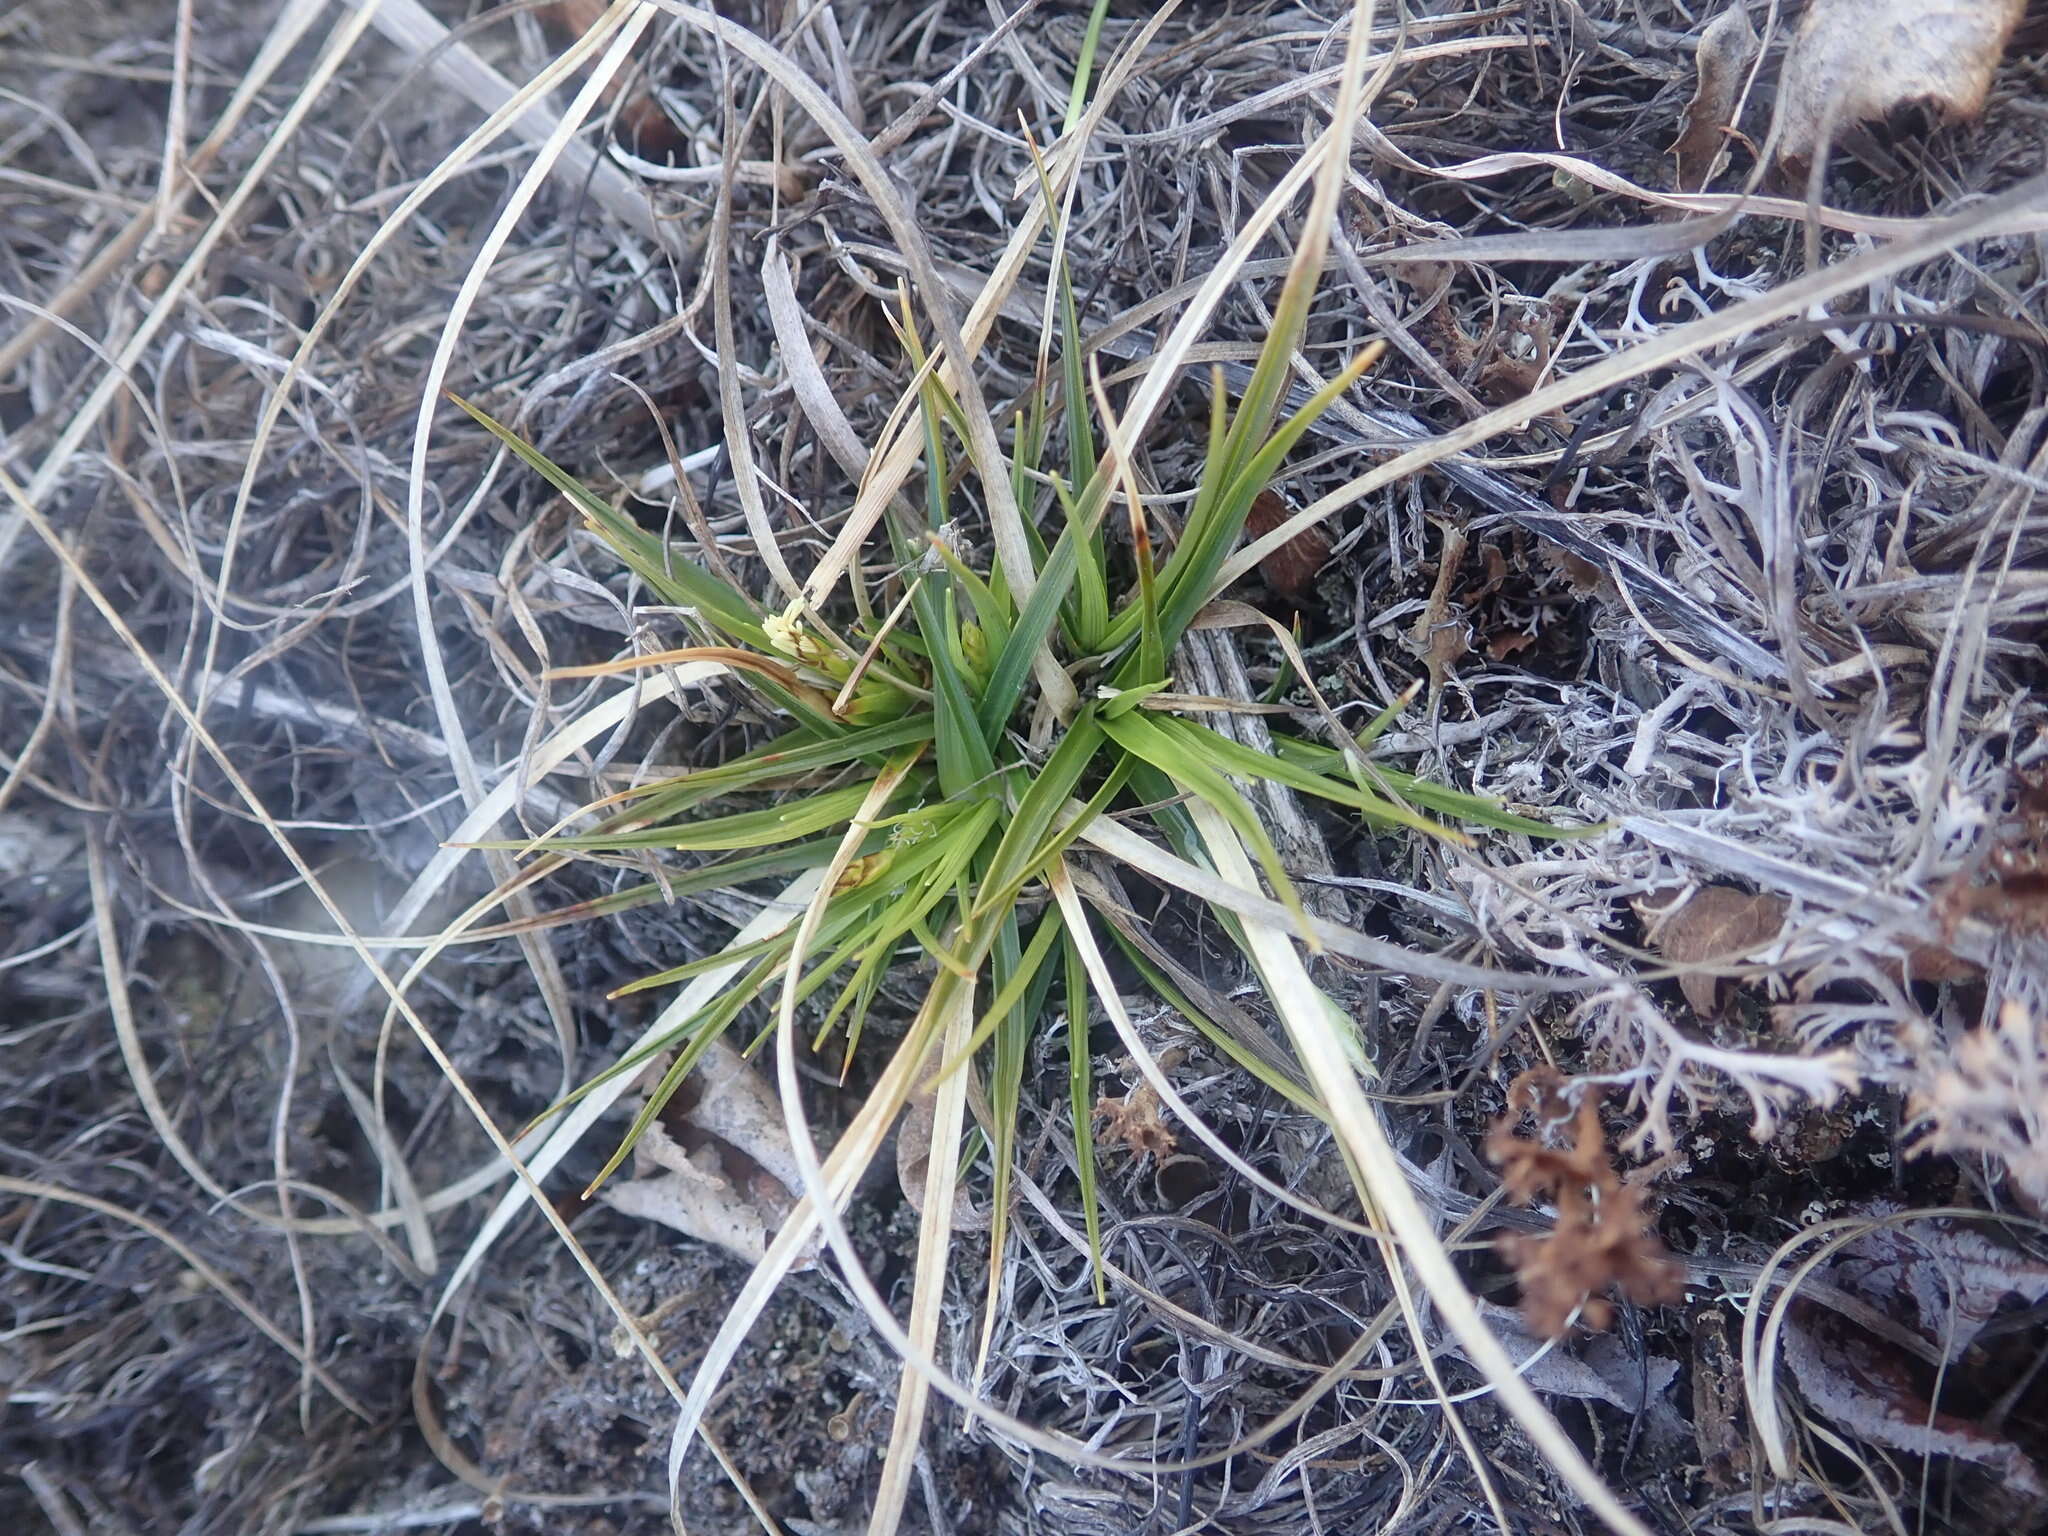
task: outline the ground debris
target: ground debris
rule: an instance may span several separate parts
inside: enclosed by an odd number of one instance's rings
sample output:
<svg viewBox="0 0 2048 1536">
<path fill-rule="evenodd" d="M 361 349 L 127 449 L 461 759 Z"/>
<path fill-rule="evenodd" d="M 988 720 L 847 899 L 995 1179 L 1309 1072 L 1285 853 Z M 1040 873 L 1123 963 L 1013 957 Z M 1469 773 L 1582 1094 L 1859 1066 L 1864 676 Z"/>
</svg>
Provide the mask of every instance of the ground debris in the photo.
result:
<svg viewBox="0 0 2048 1536">
<path fill-rule="evenodd" d="M 1731 5 L 1704 30 L 1696 47 L 1697 87 L 1682 116 L 1680 135 L 1672 149 L 1677 165 L 1677 185 L 1680 191 L 1703 191 L 1726 160 L 1729 138 L 1737 125 L 1743 98 L 1761 44 L 1745 6 L 1738 3 Z"/>
<path fill-rule="evenodd" d="M 1648 925 L 1648 939 L 1675 967 L 1686 968 L 1678 983 L 1697 1014 L 1704 1018 L 1716 1014 L 1721 977 L 1709 967 L 1735 965 L 1778 940 L 1789 904 L 1782 897 L 1711 884 L 1683 896 L 1676 892 L 1654 892 L 1635 900 L 1635 909 Z"/>
<path fill-rule="evenodd" d="M 1595 1333 L 1608 1327 L 1613 1317 L 1613 1304 L 1603 1293 L 1611 1288 L 1638 1305 L 1655 1305 L 1679 1299 L 1679 1274 L 1643 1212 L 1641 1190 L 1620 1180 L 1611 1163 L 1595 1091 L 1581 1089 L 1573 1110 L 1564 1081 L 1554 1073 L 1532 1069 L 1510 1087 L 1508 1111 L 1496 1121 L 1486 1140 L 1487 1155 L 1500 1169 L 1510 1199 L 1525 1205 L 1548 1200 L 1558 1214 L 1553 1232 L 1540 1238 L 1511 1234 L 1500 1239 L 1501 1251 L 1514 1267 L 1522 1293 L 1522 1313 L 1532 1331 L 1546 1337 L 1560 1336 L 1575 1318 Z M 1538 1125 L 1537 1139 L 1521 1138 L 1515 1128 L 1526 1111 Z M 1564 1133 L 1569 1122 L 1568 1143 L 1548 1146 L 1544 1137 Z"/>
<path fill-rule="evenodd" d="M 1785 65 L 1779 91 L 1778 153 L 1781 163 L 1808 164 L 1829 138 L 1857 123 L 1884 118 L 1898 108 L 1922 102 L 1952 117 L 1972 117 L 1982 110 L 1994 71 L 2025 9 L 2026 0 L 1813 0 L 1806 10 Z"/>
<path fill-rule="evenodd" d="M 1924 1338 L 1942 1372 L 1851 1323 L 1839 1312 L 1800 1298 L 1792 1302 L 1785 1331 L 1785 1362 L 1812 1408 L 1862 1440 L 1918 1456 L 1951 1458 L 1983 1466 L 1997 1475 L 2011 1516 L 2027 1524 L 2048 1499 L 2040 1465 L 2005 1429 L 2003 1410 L 1971 1413 L 1949 1406 L 1959 1401 L 1993 1399 L 2011 1384 L 2010 1356 L 1986 1357 L 1975 1343 L 2008 1302 L 2031 1305 L 2048 1295 L 2048 1264 L 1970 1225 L 1950 1220 L 1908 1221 L 1884 1205 L 1867 1211 L 1876 1224 L 1847 1243 L 1823 1265 L 1817 1277 Z"/>
</svg>

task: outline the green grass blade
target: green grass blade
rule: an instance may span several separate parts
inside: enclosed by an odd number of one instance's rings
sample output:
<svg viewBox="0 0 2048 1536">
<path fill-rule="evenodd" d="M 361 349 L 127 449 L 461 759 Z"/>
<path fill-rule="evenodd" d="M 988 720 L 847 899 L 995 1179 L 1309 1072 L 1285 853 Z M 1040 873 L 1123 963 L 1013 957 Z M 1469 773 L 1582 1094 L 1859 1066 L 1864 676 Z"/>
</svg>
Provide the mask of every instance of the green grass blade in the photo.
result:
<svg viewBox="0 0 2048 1536">
<path fill-rule="evenodd" d="M 577 507 L 612 547 L 669 605 L 696 610 L 708 623 L 727 636 L 762 650 L 768 648 L 767 636 L 759 622 L 758 610 L 745 596 L 692 562 L 676 559 L 666 544 L 612 507 L 498 421 L 467 400 L 451 393 L 448 397 Z"/>
<path fill-rule="evenodd" d="M 1152 721 L 1159 730 L 1218 771 L 1244 778 L 1261 778 L 1358 810 L 1375 823 L 1389 824 L 1461 844 L 1469 842 L 1463 834 L 1422 817 L 1396 799 L 1378 794 L 1358 783 L 1311 771 L 1285 758 L 1256 751 L 1193 721 L 1166 717 Z"/>
<path fill-rule="evenodd" d="M 1384 764 L 1367 763 L 1363 770 L 1392 797 L 1464 825 L 1482 826 L 1539 838 L 1559 839 L 1593 835 L 1608 829 L 1606 823 L 1577 826 L 1560 826 L 1507 811 L 1495 797 L 1455 789 Z M 1355 767 L 1345 754 L 1325 745 L 1274 733 L 1275 756 L 1328 776 Z"/>
<path fill-rule="evenodd" d="M 1113 941 L 1147 984 L 1154 991 L 1218 1049 L 1242 1069 L 1305 1113 L 1321 1116 L 1325 1112 L 1307 1088 L 1259 1054 L 1195 1003 L 1164 968 L 1125 932 L 1123 923 L 1110 913 L 1103 914 Z"/>
<path fill-rule="evenodd" d="M 1071 937 L 1062 931 L 1065 993 L 1069 1027 L 1069 1096 L 1075 1147 L 1075 1161 L 1097 1303 L 1106 1305 L 1106 1280 L 1103 1263 L 1100 1206 L 1094 1150 L 1094 1097 L 1089 1022 L 1089 991 L 1083 959 Z"/>
<path fill-rule="evenodd" d="M 1101 32 L 1110 0 L 1096 0 L 1088 21 L 1076 62 L 1074 77 L 1061 132 L 1069 133 L 1078 125 L 1084 110 Z"/>
<path fill-rule="evenodd" d="M 1041 984 L 1050 987 L 1049 959 L 1059 935 L 1060 918 L 1057 912 L 1049 909 L 1040 919 L 1029 947 L 1025 950 L 1013 974 L 996 982 L 994 995 L 961 1054 L 943 1062 L 938 1078 L 960 1068 L 991 1039 L 1004 1022 L 1018 1013 L 1033 1021 L 1040 1015 L 1033 1003 L 1034 994 L 1043 1002 Z"/>
<path fill-rule="evenodd" d="M 1047 644 L 1078 572 L 1082 540 L 1091 534 L 1107 505 L 1107 490 L 1099 473 L 1043 563 L 1037 584 L 1017 618 L 1008 641 L 999 654 L 982 697 L 979 716 L 988 741 L 996 740 L 1015 712 L 1038 653 Z"/>
<path fill-rule="evenodd" d="M 928 714 L 916 712 L 896 720 L 852 729 L 827 740 L 804 739 L 808 734 L 795 732 L 725 763 L 637 786 L 631 792 L 630 809 L 611 819 L 619 824 L 671 817 L 718 796 L 757 788 L 776 780 L 795 778 L 863 759 L 880 765 L 899 749 L 932 740 L 933 720 Z"/>
<path fill-rule="evenodd" d="M 1062 383 L 1068 443 L 1067 484 L 1083 488 L 1094 480 L 1098 466 L 1097 450 L 1088 415 L 1083 346 L 1068 267 L 1063 256 L 1059 273 Z M 1105 571 L 1105 558 L 1099 528 L 1077 531 L 1077 558 L 1074 588 L 1074 620 L 1078 645 L 1085 652 L 1100 647 L 1110 620 L 1110 600 Z M 1064 494 L 1060 499 L 1072 523 L 1077 514 L 1073 503 Z"/>
<path fill-rule="evenodd" d="M 749 972 L 684 1026 L 690 1033 L 689 1043 L 679 1052 L 632 1121 L 613 1154 L 582 1192 L 587 1200 L 619 1169 L 647 1128 L 660 1113 L 703 1054 L 747 1004 L 755 999 L 786 963 L 786 953 L 760 958 Z"/>
<path fill-rule="evenodd" d="M 607 852 L 649 848 L 694 851 L 754 849 L 805 838 L 845 822 L 858 810 L 872 780 L 863 781 L 790 800 L 766 808 L 693 821 L 586 836 L 551 838 L 546 841 L 547 848 Z M 520 849 L 529 844 L 513 842 L 484 842 L 474 847 Z"/>
<path fill-rule="evenodd" d="M 944 565 L 959 589 L 966 592 L 991 653 L 999 650 L 1008 640 L 1013 607 L 1005 596 L 999 595 L 989 583 L 961 561 L 944 538 L 934 535 L 931 541 L 932 550 Z"/>
<path fill-rule="evenodd" d="M 1123 748 L 1166 774 L 1173 782 L 1215 807 L 1249 848 L 1266 875 L 1276 897 L 1294 917 L 1303 941 L 1316 951 L 1321 947 L 1311 936 L 1306 912 L 1264 825 L 1229 778 L 1163 730 L 1139 710 L 1113 720 L 1104 719 L 1104 730 Z"/>
<path fill-rule="evenodd" d="M 1041 845 L 1056 815 L 1078 787 L 1084 773 L 1095 763 L 1105 739 L 1092 703 L 1076 718 L 1020 798 L 992 858 L 978 898 L 971 907 L 975 917 L 1008 904 L 1042 864 Z"/>
</svg>

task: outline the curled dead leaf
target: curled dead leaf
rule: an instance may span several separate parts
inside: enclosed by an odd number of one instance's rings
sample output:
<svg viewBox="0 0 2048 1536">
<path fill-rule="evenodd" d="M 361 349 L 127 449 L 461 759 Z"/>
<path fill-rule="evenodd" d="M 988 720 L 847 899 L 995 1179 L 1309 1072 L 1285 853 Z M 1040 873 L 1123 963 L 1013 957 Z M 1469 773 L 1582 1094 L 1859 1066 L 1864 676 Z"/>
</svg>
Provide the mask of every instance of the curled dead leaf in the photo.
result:
<svg viewBox="0 0 2048 1536">
<path fill-rule="evenodd" d="M 897 1133 L 897 1167 L 900 1186 L 906 1201 L 922 1216 L 936 1117 L 934 1095 L 928 1090 L 913 1096 L 906 1105 Z M 962 1187 L 956 1191 L 952 1224 L 956 1232 L 985 1231 L 991 1223 L 988 1214 L 975 1208 L 967 1191 Z"/>
<path fill-rule="evenodd" d="M 1809 164 L 1827 138 L 1854 123 L 1881 119 L 1909 104 L 1922 103 L 1951 118 L 1973 118 L 1983 107 L 1994 72 L 2025 9 L 2026 0 L 1812 0 L 1787 58 L 1779 92 L 1778 159 L 1781 165 Z"/>
<path fill-rule="evenodd" d="M 753 1262 L 761 1259 L 773 1234 L 794 1207 L 803 1183 L 780 1107 L 771 1089 L 735 1050 L 720 1041 L 708 1047 L 685 1087 L 690 1096 L 650 1123 L 634 1148 L 634 1178 L 606 1183 L 599 1198 L 621 1213 L 657 1222 Z M 815 1237 L 796 1264 L 797 1269 L 810 1268 L 819 1252 Z M 658 1078 L 663 1062 L 649 1069 Z"/>
<path fill-rule="evenodd" d="M 2039 1471 L 2014 1442 L 1963 1417 L 1933 1409 L 1900 1355 L 1816 1308 L 1797 1307 L 1785 1336 L 1784 1357 L 1803 1394 L 1814 1409 L 1864 1441 L 1921 1456 L 1942 1456 L 1982 1464 L 2026 1498 L 2039 1499 L 2044 1491 Z"/>
<path fill-rule="evenodd" d="M 1676 967 L 1702 967 L 1679 976 L 1680 988 L 1698 1015 L 1709 1016 L 1717 1010 L 1719 977 L 1706 967 L 1734 965 L 1774 942 L 1781 933 L 1788 905 L 1782 898 L 1719 886 L 1704 886 L 1672 907 L 1673 892 L 1662 892 L 1638 899 L 1632 904 L 1647 927 L 1647 940 Z"/>
<path fill-rule="evenodd" d="M 1704 190 L 1725 161 L 1730 130 L 1736 127 L 1745 85 L 1761 45 L 1745 6 L 1735 3 L 1703 31 L 1696 49 L 1697 86 L 1681 118 L 1680 133 L 1671 150 L 1677 161 L 1677 188 L 1684 193 Z"/>
<path fill-rule="evenodd" d="M 1334 547 L 1327 531 L 1320 524 L 1294 536 L 1260 562 L 1260 573 L 1270 588 L 1280 596 L 1299 601 L 1312 594 L 1316 575 L 1331 559 Z M 1285 522 L 1293 513 L 1276 493 L 1269 490 L 1257 494 L 1246 520 L 1246 535 L 1251 539 L 1262 537 Z"/>
</svg>

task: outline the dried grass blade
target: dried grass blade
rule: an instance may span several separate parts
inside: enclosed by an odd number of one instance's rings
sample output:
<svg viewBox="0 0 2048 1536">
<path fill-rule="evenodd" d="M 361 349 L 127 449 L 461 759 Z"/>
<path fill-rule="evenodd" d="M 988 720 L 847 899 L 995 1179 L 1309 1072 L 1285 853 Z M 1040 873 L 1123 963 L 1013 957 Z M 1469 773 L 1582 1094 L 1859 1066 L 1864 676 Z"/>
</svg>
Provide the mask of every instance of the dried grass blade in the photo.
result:
<svg viewBox="0 0 2048 1536">
<path fill-rule="evenodd" d="M 1242 927 L 1269 996 L 1330 1117 L 1369 1216 L 1383 1222 L 1392 1239 L 1385 1246 L 1389 1271 L 1398 1281 L 1398 1266 L 1405 1257 L 1438 1312 L 1500 1399 L 1552 1467 L 1604 1522 L 1623 1536 L 1650 1536 L 1646 1527 L 1625 1509 L 1532 1391 L 1483 1320 L 1429 1218 L 1417 1200 L 1370 1101 L 1361 1090 L 1349 1052 L 1330 1015 L 1335 1006 L 1313 985 L 1285 930 L 1262 918 L 1244 917 Z M 1222 878 L 1248 890 L 1256 877 L 1232 829 L 1213 809 L 1197 799 L 1188 809 Z M 1417 1311 L 1408 1303 L 1409 1326 L 1419 1354 L 1427 1361 L 1432 1345 Z M 1474 1470 L 1485 1479 L 1485 1463 L 1475 1461 Z"/>
<path fill-rule="evenodd" d="M 930 1358 L 936 1350 L 948 1268 L 952 1254 L 959 1148 L 967 1101 L 968 1073 L 956 1072 L 937 1085 L 908 1329 L 910 1340 L 920 1356 Z M 902 1518 L 930 1394 L 924 1374 L 906 1364 L 899 1379 L 898 1398 L 875 1504 L 868 1525 L 869 1536 L 890 1536 Z M 948 1055 L 960 1050 L 973 1024 L 972 989 L 955 988 L 944 1030 L 944 1045 Z"/>
<path fill-rule="evenodd" d="M 2048 175 L 2039 175 L 1949 218 L 1926 221 L 1885 248 L 1860 254 L 1711 315 L 1667 330 L 1652 339 L 1538 389 L 1401 454 L 1332 491 L 1247 546 L 1224 565 L 1211 593 L 1226 589 L 1290 539 L 1373 492 L 1498 435 L 1519 429 L 1546 413 L 1568 407 L 1635 378 L 1748 335 L 1761 326 L 1792 317 L 2004 227 L 2011 217 L 2039 209 L 2048 198 Z"/>
</svg>

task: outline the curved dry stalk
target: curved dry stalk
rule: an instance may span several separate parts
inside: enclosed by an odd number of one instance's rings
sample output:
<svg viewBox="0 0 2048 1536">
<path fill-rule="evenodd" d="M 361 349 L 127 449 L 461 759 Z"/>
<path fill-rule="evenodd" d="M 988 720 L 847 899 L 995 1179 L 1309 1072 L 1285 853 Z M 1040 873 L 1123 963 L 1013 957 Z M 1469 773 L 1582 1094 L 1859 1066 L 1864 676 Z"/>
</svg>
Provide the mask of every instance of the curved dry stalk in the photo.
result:
<svg viewBox="0 0 2048 1536">
<path fill-rule="evenodd" d="M 308 1379 L 318 1383 L 337 1403 L 366 1424 L 377 1423 L 377 1416 L 361 1403 L 312 1356 L 240 1292 L 220 1271 L 168 1230 L 148 1218 L 106 1200 L 46 1183 L 0 1175 L 0 1192 L 25 1199 L 54 1201 L 87 1209 L 134 1226 L 173 1252 L 256 1328 L 298 1363 Z"/>
<path fill-rule="evenodd" d="M 584 83 L 520 179 L 474 257 L 451 304 L 423 383 L 408 475 L 405 522 L 416 629 L 428 690 L 458 784 L 471 805 L 485 796 L 443 659 L 428 581 L 424 524 L 427 456 L 433 422 L 462 329 L 496 258 L 567 144 L 596 107 L 654 15 L 634 0 L 615 0 L 609 12 L 589 29 L 588 39 L 609 44 Z M 536 934 L 523 931 L 516 936 L 555 1029 L 560 1053 L 560 1092 L 567 1093 L 573 1079 L 576 1031 L 574 1014 L 554 954 Z M 510 859 L 496 852 L 486 857 L 501 882 L 510 874 Z M 514 907 L 514 916 L 526 915 L 524 899 Z M 376 1080 L 380 1106 L 383 1079 Z"/>
<path fill-rule="evenodd" d="M 965 1120 L 969 1080 L 967 1072 L 956 1072 L 938 1084 L 927 1164 L 908 1332 L 920 1358 L 931 1358 L 936 1348 L 955 1224 L 960 1140 Z M 898 1528 L 915 1466 L 930 1392 L 925 1376 L 907 1364 L 899 1377 L 897 1404 L 883 1463 L 881 1481 L 869 1521 L 869 1536 L 888 1536 Z M 975 1026 L 972 989 L 955 987 L 943 1027 L 943 1049 L 949 1053 L 963 1049 Z"/>
<path fill-rule="evenodd" d="M 1327 951 L 1394 973 L 1422 977 L 1459 986 L 1511 993 L 1547 994 L 1588 991 L 1601 983 L 1593 979 L 1495 970 L 1414 951 L 1369 936 L 1309 914 L 1307 929 Z M 1155 845 L 1111 817 L 1096 817 L 1076 838 L 1132 868 L 1220 908 L 1245 917 L 1257 916 L 1295 932 L 1299 926 L 1287 908 L 1255 887 L 1238 886 Z M 1061 814 L 1067 818 L 1077 817 L 1084 808 L 1072 803 Z"/>
<path fill-rule="evenodd" d="M 1795 317 L 1855 288 L 1865 286 L 2002 228 L 2010 217 L 2037 209 L 2048 195 L 2048 175 L 2039 175 L 1950 219 L 1922 221 L 1890 246 L 1842 261 L 1706 317 L 1673 328 L 1448 431 L 1432 441 L 1402 453 L 1328 493 L 1230 557 L 1219 573 L 1216 590 L 1225 590 L 1290 539 L 1369 494 L 1502 433 L 1517 430 L 1549 412 L 1571 406 L 1659 368 L 1668 367 L 1776 321 Z"/>
<path fill-rule="evenodd" d="M 1604 1522 L 1623 1536 L 1650 1536 L 1647 1528 L 1624 1508 L 1526 1382 L 1484 1321 L 1429 1218 L 1417 1200 L 1373 1106 L 1358 1085 L 1347 1022 L 1310 979 L 1287 930 L 1263 917 L 1245 916 L 1242 925 L 1263 983 L 1317 1092 L 1327 1106 L 1365 1208 L 1384 1222 L 1392 1240 L 1384 1242 L 1389 1275 L 1401 1292 L 1418 1355 L 1427 1361 L 1428 1346 L 1413 1299 L 1407 1296 L 1400 1266 L 1405 1257 L 1437 1310 L 1507 1408 L 1553 1468 Z M 1198 799 L 1188 809 L 1221 876 L 1244 889 L 1255 888 L 1257 875 L 1230 826 Z M 1475 1463 L 1474 1471 L 1484 1478 L 1484 1463 Z"/>
</svg>

